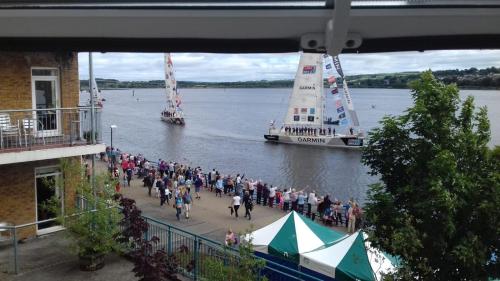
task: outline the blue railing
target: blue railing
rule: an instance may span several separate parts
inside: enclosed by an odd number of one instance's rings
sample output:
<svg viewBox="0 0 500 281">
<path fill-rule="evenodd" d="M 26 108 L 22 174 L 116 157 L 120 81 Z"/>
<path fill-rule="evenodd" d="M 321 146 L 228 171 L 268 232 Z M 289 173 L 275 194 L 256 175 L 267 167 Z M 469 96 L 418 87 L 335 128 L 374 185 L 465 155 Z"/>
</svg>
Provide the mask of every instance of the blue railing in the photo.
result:
<svg viewBox="0 0 500 281">
<path fill-rule="evenodd" d="M 204 279 L 208 272 L 204 262 L 208 259 L 211 259 L 223 262 L 227 266 L 231 266 L 238 267 L 239 262 L 239 254 L 237 249 L 225 246 L 218 242 L 178 228 L 169 224 L 147 216 L 143 216 L 149 226 L 146 235 L 146 239 L 155 236 L 159 238 L 159 242 L 154 246 L 153 250 L 158 250 L 163 249 L 170 255 L 176 256 L 182 269 L 181 273 L 185 276 L 194 280 Z M 303 280 L 320 281 L 321 279 L 268 260 L 260 257 L 255 256 L 256 259 L 263 259 L 267 264 L 261 272 L 263 276 L 267 276 L 271 280 Z"/>
</svg>

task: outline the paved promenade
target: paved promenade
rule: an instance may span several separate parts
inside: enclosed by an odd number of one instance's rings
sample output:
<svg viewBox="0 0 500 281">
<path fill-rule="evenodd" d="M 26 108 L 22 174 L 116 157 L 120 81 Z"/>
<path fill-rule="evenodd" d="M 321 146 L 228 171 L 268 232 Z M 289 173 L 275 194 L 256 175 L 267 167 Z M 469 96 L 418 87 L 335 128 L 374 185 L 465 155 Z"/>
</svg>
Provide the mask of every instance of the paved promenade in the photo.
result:
<svg viewBox="0 0 500 281">
<path fill-rule="evenodd" d="M 215 192 L 205 191 L 201 191 L 201 199 L 194 199 L 194 193 L 192 208 L 189 219 L 185 219 L 183 214 L 179 222 L 175 216 L 176 212 L 172 205 L 174 200 L 170 200 L 170 205 L 160 207 L 160 199 L 155 197 L 149 197 L 147 188 L 142 187 L 142 180 L 138 179 L 133 179 L 131 183 L 131 187 L 122 187 L 122 194 L 127 197 L 135 199 L 139 208 L 148 216 L 173 225 L 182 229 L 216 241 L 223 242 L 224 240 L 226 231 L 230 228 L 236 233 L 243 232 L 248 229 L 257 229 L 275 221 L 285 215 L 285 213 L 268 207 L 258 206 L 254 207 L 251 220 L 244 218 L 245 209 L 242 205 L 238 213 L 240 216 L 238 220 L 234 216 L 231 216 L 228 206 L 230 206 L 232 197 L 224 195 L 220 198 L 215 196 Z"/>
<path fill-rule="evenodd" d="M 139 208 L 143 211 L 143 214 L 176 226 L 182 229 L 216 241 L 223 242 L 224 240 L 226 231 L 230 228 L 236 233 L 242 233 L 251 228 L 255 230 L 260 228 L 273 222 L 287 214 L 281 210 L 264 206 L 255 205 L 252 212 L 252 220 L 244 219 L 245 210 L 242 204 L 239 211 L 240 216 L 238 220 L 234 216 L 231 216 L 228 207 L 231 203 L 231 196 L 224 195 L 220 198 L 215 196 L 215 192 L 203 189 L 201 193 L 201 199 L 194 199 L 194 192 L 192 195 L 194 200 L 190 214 L 190 218 L 186 219 L 182 216 L 179 222 L 175 215 L 175 210 L 172 206 L 174 200 L 170 199 L 170 205 L 160 207 L 160 199 L 155 197 L 149 197 L 147 188 L 143 186 L 142 179 L 138 179 L 134 176 L 130 186 L 122 187 L 121 191 L 124 196 L 135 199 Z M 344 233 L 346 228 L 334 228 Z M 190 190 L 194 191 L 194 187 Z"/>
</svg>

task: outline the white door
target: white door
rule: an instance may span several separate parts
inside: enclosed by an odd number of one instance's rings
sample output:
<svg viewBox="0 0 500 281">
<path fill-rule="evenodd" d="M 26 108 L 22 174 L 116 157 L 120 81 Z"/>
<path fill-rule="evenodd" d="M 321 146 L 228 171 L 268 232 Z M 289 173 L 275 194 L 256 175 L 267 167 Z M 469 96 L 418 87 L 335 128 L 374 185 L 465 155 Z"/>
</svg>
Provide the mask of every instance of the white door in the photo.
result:
<svg viewBox="0 0 500 281">
<path fill-rule="evenodd" d="M 52 68 L 32 68 L 32 97 L 34 113 L 33 117 L 36 121 L 37 125 L 35 127 L 38 135 L 48 137 L 53 136 L 57 136 L 61 134 L 61 111 L 56 109 L 60 108 L 59 72 L 58 69 Z"/>
<path fill-rule="evenodd" d="M 64 210 L 64 197 L 63 190 L 59 185 L 60 182 L 59 177 L 62 175 L 57 167 L 52 166 L 50 167 L 35 168 L 35 190 L 36 198 L 35 202 L 36 206 L 36 221 L 43 221 L 58 218 L 56 216 Z M 58 230 L 62 228 L 57 222 L 53 221 L 37 224 L 37 234 L 39 235 L 44 234 Z"/>
</svg>

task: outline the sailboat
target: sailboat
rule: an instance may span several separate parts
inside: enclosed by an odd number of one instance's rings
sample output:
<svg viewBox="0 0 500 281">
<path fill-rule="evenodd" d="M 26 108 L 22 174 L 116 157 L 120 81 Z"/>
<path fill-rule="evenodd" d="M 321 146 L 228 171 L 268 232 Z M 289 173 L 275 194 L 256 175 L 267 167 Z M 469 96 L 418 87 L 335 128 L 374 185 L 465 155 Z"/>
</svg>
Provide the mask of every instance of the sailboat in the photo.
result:
<svg viewBox="0 0 500 281">
<path fill-rule="evenodd" d="M 105 99 L 101 97 L 101 91 L 98 87 L 95 77 L 92 77 L 92 88 L 90 92 L 89 90 L 89 94 L 93 95 L 93 98 L 95 105 L 101 108 L 103 107 L 103 101 L 105 101 Z"/>
<path fill-rule="evenodd" d="M 267 141 L 281 143 L 334 147 L 359 148 L 363 146 L 364 136 L 362 131 L 355 131 L 354 127 L 360 126 L 353 106 L 346 80 L 343 74 L 338 57 L 332 58 L 326 55 L 310 53 L 302 53 L 287 111 L 282 128 L 276 128 L 275 122 L 271 121 L 268 132 L 264 137 Z M 339 126 L 330 126 L 325 123 L 326 108 L 323 81 L 323 59 L 332 61 L 325 64 L 326 71 L 329 75 L 328 80 L 330 87 L 328 92 L 334 95 L 336 110 Z M 335 79 L 332 72 L 334 65 L 343 80 L 343 95 L 338 91 Z"/>
<path fill-rule="evenodd" d="M 167 104 L 165 108 L 161 114 L 161 119 L 172 124 L 185 125 L 184 115 L 182 110 L 180 107 L 181 101 L 179 93 L 177 88 L 177 84 L 174 76 L 174 72 L 173 65 L 170 53 L 166 53 L 164 57 L 165 65 L 165 83 L 167 100 Z"/>
</svg>

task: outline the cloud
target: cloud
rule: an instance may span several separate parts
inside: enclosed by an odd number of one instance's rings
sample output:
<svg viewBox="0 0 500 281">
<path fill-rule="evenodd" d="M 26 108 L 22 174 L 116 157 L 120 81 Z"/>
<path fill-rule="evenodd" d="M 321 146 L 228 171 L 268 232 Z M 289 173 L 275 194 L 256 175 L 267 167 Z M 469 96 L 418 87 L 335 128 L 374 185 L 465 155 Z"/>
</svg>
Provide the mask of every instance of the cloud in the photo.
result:
<svg viewBox="0 0 500 281">
<path fill-rule="evenodd" d="M 238 81 L 261 80 L 293 79 L 295 74 L 300 54 L 296 53 L 268 54 L 219 54 L 197 53 L 173 53 L 172 57 L 177 79 L 185 81 Z M 461 69 L 473 67 L 482 68 L 493 66 L 500 67 L 500 50 L 448 50 L 444 51 L 410 52 L 363 54 L 342 54 L 340 57 L 345 75 L 399 72 L 404 71 L 420 71 L 428 69 L 436 70 L 453 69 Z M 164 72 L 163 54 L 157 53 L 94 53 L 93 57 L 95 77 L 112 79 L 141 81 L 148 80 L 163 80 Z M 81 79 L 88 79 L 88 53 L 79 53 L 79 70 Z"/>
</svg>

